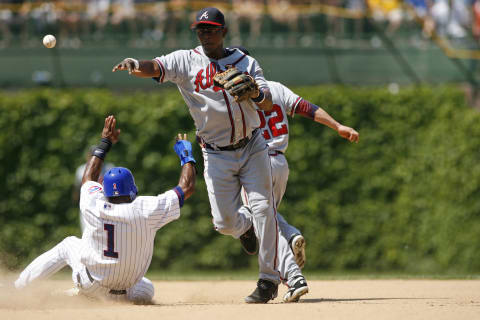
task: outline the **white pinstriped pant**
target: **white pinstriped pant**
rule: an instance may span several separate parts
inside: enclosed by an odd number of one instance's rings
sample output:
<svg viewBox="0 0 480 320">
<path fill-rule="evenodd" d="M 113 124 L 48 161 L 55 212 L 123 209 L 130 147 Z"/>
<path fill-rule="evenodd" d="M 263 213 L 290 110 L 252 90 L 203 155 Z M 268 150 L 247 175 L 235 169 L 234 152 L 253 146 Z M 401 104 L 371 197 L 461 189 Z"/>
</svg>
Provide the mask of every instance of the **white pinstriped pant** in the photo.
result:
<svg viewBox="0 0 480 320">
<path fill-rule="evenodd" d="M 144 277 L 131 288 L 126 289 L 127 294 L 119 295 L 111 294 L 110 289 L 102 286 L 96 281 L 91 282 L 91 278 L 87 272 L 86 268 L 81 262 L 80 255 L 84 247 L 83 241 L 76 237 L 72 236 L 66 238 L 50 250 L 42 254 L 33 261 L 24 269 L 15 282 L 15 287 L 19 289 L 23 288 L 36 280 L 45 279 L 57 272 L 67 265 L 71 267 L 72 271 L 72 279 L 76 287 L 79 288 L 81 294 L 94 298 L 105 298 L 119 301 L 124 300 L 141 303 L 148 303 L 153 299 L 154 293 L 154 288 L 152 282 L 148 279 Z"/>
</svg>

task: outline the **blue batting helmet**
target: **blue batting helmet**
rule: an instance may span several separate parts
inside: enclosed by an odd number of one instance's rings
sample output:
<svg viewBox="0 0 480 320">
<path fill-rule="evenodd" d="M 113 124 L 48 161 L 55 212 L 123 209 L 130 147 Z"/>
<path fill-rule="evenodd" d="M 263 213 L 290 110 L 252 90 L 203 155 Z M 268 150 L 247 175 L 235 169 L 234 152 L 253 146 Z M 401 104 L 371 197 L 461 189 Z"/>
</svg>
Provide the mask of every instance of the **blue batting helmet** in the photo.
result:
<svg viewBox="0 0 480 320">
<path fill-rule="evenodd" d="M 106 197 L 130 196 L 132 202 L 136 197 L 138 191 L 135 183 L 134 178 L 130 170 L 126 168 L 120 167 L 114 167 L 105 173 L 103 182 L 104 192 Z"/>
</svg>

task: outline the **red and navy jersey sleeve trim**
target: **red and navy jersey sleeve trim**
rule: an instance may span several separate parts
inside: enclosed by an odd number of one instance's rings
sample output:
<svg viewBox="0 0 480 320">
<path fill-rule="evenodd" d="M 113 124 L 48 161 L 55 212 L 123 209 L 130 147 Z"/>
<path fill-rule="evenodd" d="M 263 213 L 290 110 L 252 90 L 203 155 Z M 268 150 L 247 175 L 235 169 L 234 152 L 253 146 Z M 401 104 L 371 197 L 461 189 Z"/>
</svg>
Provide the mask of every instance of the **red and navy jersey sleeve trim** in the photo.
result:
<svg viewBox="0 0 480 320">
<path fill-rule="evenodd" d="M 177 195 L 179 200 L 179 204 L 180 208 L 183 207 L 184 201 L 184 193 L 181 187 L 180 186 L 176 186 L 173 190 Z"/>
<path fill-rule="evenodd" d="M 157 77 L 152 78 L 158 82 L 163 83 L 164 81 L 165 73 L 165 69 L 162 62 L 159 59 L 155 58 L 154 61 L 159 65 L 161 72 L 160 76 L 158 77 Z"/>
</svg>

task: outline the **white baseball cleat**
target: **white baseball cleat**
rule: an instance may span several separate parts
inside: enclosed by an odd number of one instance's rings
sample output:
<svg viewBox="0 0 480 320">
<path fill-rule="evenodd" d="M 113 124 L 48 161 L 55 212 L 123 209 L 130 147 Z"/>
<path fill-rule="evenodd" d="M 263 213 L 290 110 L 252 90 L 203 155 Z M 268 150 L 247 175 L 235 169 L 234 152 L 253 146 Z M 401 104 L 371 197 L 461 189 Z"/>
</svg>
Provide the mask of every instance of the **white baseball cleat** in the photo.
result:
<svg viewBox="0 0 480 320">
<path fill-rule="evenodd" d="M 306 260 L 305 248 L 306 244 L 304 237 L 301 235 L 297 235 L 295 236 L 294 236 L 291 242 L 291 248 L 295 258 L 295 260 L 297 264 L 300 268 L 303 268 L 305 264 Z"/>
<path fill-rule="evenodd" d="M 309 289 L 306 281 L 304 277 L 302 276 L 297 276 L 297 280 L 292 287 L 291 286 L 285 295 L 284 294 L 283 301 L 286 302 L 298 302 L 301 296 L 302 296 L 309 292 Z"/>
</svg>

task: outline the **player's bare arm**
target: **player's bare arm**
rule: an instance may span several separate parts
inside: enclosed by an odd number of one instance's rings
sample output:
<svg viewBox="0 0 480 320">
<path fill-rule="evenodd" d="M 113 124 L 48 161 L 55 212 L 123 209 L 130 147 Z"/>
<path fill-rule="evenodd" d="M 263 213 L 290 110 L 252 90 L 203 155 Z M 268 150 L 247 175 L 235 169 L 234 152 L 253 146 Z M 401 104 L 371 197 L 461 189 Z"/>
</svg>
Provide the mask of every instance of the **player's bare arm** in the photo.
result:
<svg viewBox="0 0 480 320">
<path fill-rule="evenodd" d="M 302 99 L 299 103 L 294 112 L 305 117 L 312 119 L 316 122 L 320 123 L 327 126 L 336 131 L 341 137 L 346 139 L 352 142 L 358 143 L 359 139 L 359 133 L 352 128 L 343 125 L 339 123 L 332 117 L 323 109 L 313 104 L 306 100 Z"/>
<path fill-rule="evenodd" d="M 121 71 L 128 71 L 130 75 L 132 75 L 143 78 L 153 78 L 161 76 L 161 71 L 157 63 L 152 60 L 137 60 L 133 58 L 125 58 L 124 60 L 113 67 L 112 72 Z"/>
<path fill-rule="evenodd" d="M 188 199 L 194 192 L 196 179 L 196 175 L 195 160 L 193 157 L 191 144 L 187 138 L 187 134 L 183 134 L 178 133 L 176 139 L 176 143 L 174 149 L 181 161 L 182 169 L 178 185 L 182 190 L 184 194 L 184 200 Z"/>
<path fill-rule="evenodd" d="M 109 150 L 112 144 L 114 144 L 118 142 L 120 131 L 120 129 L 116 129 L 116 120 L 114 116 L 110 115 L 105 119 L 105 123 L 102 132 L 102 139 L 99 145 L 95 149 L 91 158 L 88 162 L 86 166 L 82 180 L 82 185 L 88 181 L 98 181 L 101 172 L 104 159 L 106 154 Z"/>
</svg>

